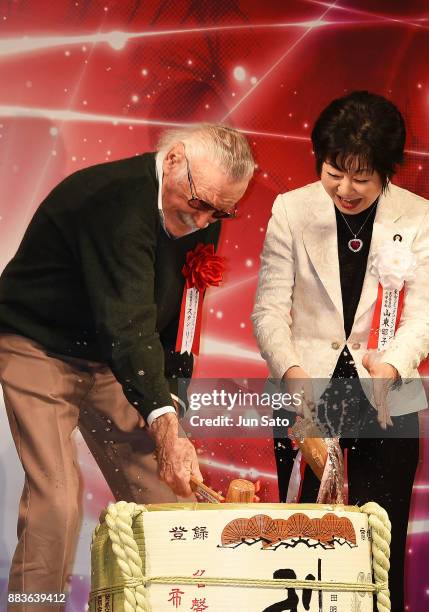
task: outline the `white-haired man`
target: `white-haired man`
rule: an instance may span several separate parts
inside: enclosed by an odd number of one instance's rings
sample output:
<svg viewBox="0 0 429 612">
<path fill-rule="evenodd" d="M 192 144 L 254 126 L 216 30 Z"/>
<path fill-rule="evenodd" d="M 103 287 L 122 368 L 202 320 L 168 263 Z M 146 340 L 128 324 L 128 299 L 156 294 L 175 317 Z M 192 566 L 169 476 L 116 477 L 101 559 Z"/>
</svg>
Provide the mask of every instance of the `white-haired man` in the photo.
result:
<svg viewBox="0 0 429 612">
<path fill-rule="evenodd" d="M 25 473 L 25 484 L 19 506 L 18 541 L 9 576 L 9 592 L 64 592 L 71 571 L 80 520 L 79 475 L 71 434 L 78 425 L 115 498 L 141 503 L 174 501 L 191 497 L 190 475 L 202 480 L 194 447 L 179 431 L 177 398 L 171 399 L 172 380 L 192 375 L 192 355 L 176 353 L 175 348 L 184 278 L 181 271 L 188 252 L 199 243 L 217 245 L 221 219 L 233 218 L 255 168 L 247 140 L 234 129 L 218 125 L 202 125 L 189 129 L 170 131 L 163 134 L 157 152 L 86 168 L 63 180 L 45 199 L 36 212 L 15 255 L 0 277 L 0 380 L 11 430 Z"/>
</svg>

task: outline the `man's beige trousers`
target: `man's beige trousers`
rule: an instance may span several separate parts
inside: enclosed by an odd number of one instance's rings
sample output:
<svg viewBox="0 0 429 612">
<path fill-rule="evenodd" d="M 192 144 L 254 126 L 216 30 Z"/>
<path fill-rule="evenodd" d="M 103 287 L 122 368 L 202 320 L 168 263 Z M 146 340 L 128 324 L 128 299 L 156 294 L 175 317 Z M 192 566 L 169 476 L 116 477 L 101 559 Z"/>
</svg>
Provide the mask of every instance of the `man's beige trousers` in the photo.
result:
<svg viewBox="0 0 429 612">
<path fill-rule="evenodd" d="M 81 480 L 72 433 L 78 427 L 116 500 L 123 500 L 141 503 L 173 502 L 179 500 L 169 488 L 158 480 L 153 441 L 144 428 L 144 419 L 127 401 L 117 380 L 106 365 L 49 353 L 35 342 L 18 335 L 2 334 L 0 338 L 0 377 L 8 419 L 15 445 L 25 473 L 25 483 L 20 501 L 17 531 L 18 542 L 12 561 L 9 578 L 9 592 L 29 593 L 46 592 L 65 593 L 72 568 L 81 519 Z M 48 606 L 13 605 L 9 609 L 56 612 L 65 608 L 52 605 Z"/>
</svg>

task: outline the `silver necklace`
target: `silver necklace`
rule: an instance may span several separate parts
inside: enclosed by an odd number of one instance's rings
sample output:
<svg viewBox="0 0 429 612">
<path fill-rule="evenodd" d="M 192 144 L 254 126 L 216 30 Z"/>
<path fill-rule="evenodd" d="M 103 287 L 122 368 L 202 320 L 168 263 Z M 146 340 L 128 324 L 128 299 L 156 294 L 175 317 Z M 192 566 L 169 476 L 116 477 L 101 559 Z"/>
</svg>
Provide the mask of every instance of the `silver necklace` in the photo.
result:
<svg viewBox="0 0 429 612">
<path fill-rule="evenodd" d="M 358 252 L 362 249 L 363 245 L 362 239 L 358 238 L 359 235 L 372 213 L 376 208 L 376 206 L 374 206 L 369 213 L 365 219 L 363 223 L 359 229 L 356 233 L 354 233 L 346 219 L 340 209 L 338 207 L 338 210 L 346 225 L 353 236 L 348 242 L 348 248 L 353 252 Z"/>
</svg>

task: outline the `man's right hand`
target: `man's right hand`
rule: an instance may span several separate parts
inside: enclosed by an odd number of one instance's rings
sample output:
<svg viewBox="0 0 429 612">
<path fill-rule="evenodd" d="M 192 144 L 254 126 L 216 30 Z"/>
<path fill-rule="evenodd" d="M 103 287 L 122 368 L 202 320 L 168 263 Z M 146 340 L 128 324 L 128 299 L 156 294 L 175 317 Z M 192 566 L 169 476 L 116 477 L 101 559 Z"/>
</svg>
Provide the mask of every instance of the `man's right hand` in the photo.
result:
<svg viewBox="0 0 429 612">
<path fill-rule="evenodd" d="M 295 407 L 297 415 L 305 418 L 314 419 L 315 413 L 315 406 L 313 389 L 311 379 L 304 369 L 299 366 L 291 366 L 285 373 L 282 378 L 282 381 L 285 385 L 290 395 L 297 394 L 301 397 L 301 403 Z"/>
<path fill-rule="evenodd" d="M 188 497 L 192 495 L 192 491 L 190 485 L 190 479 L 193 475 L 197 480 L 204 481 L 200 471 L 196 452 L 194 447 L 184 434 L 180 426 L 176 415 L 172 413 L 167 413 L 155 419 L 149 429 L 149 431 L 154 438 L 156 445 L 156 453 L 158 464 L 158 477 L 169 486 L 175 494 L 184 497 Z M 181 433 L 183 437 L 179 437 L 179 427 Z"/>
</svg>

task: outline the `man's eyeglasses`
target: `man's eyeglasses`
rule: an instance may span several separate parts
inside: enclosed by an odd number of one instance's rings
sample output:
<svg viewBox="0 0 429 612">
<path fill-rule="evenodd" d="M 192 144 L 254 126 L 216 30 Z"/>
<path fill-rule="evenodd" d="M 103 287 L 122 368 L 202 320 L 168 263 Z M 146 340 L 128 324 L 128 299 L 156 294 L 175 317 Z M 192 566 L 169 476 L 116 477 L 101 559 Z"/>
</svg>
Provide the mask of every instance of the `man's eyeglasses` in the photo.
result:
<svg viewBox="0 0 429 612">
<path fill-rule="evenodd" d="M 186 156 L 185 157 L 187 166 L 187 170 L 188 180 L 190 188 L 191 193 L 191 197 L 188 201 L 189 206 L 193 209 L 206 212 L 211 211 L 212 213 L 212 217 L 216 219 L 231 219 L 236 217 L 237 213 L 237 210 L 235 206 L 231 211 L 226 211 L 220 210 L 215 207 L 211 204 L 199 198 L 196 194 L 196 190 L 195 186 L 190 169 L 189 162 Z"/>
</svg>

